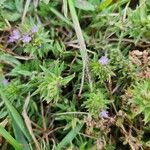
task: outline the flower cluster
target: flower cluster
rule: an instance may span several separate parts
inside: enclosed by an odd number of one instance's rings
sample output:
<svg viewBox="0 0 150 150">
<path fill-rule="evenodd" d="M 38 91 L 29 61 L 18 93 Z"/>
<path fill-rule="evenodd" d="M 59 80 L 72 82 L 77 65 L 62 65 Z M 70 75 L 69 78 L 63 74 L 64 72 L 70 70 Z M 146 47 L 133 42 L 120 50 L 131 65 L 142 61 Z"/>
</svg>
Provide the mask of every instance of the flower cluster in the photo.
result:
<svg viewBox="0 0 150 150">
<path fill-rule="evenodd" d="M 15 29 L 14 31 L 13 29 L 11 36 L 10 34 L 9 41 L 7 42 L 11 43 L 14 42 L 20 38 L 21 36 L 19 30 Z"/>
<path fill-rule="evenodd" d="M 38 27 L 37 26 L 33 26 L 31 30 L 32 33 L 37 33 L 38 31 Z"/>
<path fill-rule="evenodd" d="M 107 65 L 109 61 L 109 60 L 106 56 L 102 56 L 99 60 L 99 63 L 103 65 Z"/>
<path fill-rule="evenodd" d="M 12 32 L 12 33 L 9 38 L 8 42 L 10 43 L 17 42 L 15 41 L 20 40 L 24 43 L 28 43 L 32 40 L 32 36 L 31 35 L 27 33 L 23 35 L 21 35 L 20 31 L 18 29 L 14 29 Z M 38 27 L 37 26 L 33 26 L 31 30 L 31 33 L 34 34 L 38 32 Z"/>
<path fill-rule="evenodd" d="M 27 35 L 23 35 L 22 38 L 22 42 L 25 43 L 29 43 L 31 40 L 32 39 L 30 35 L 26 34 Z"/>
</svg>

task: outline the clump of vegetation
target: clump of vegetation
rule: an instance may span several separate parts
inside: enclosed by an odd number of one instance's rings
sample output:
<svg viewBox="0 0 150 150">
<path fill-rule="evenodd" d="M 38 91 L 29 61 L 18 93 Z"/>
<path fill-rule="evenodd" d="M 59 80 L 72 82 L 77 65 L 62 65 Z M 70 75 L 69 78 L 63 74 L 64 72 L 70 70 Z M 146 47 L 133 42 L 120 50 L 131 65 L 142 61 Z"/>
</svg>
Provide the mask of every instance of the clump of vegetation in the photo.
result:
<svg viewBox="0 0 150 150">
<path fill-rule="evenodd" d="M 33 150 L 47 150 L 51 149 L 56 150 L 62 149 L 81 150 L 112 150 L 119 149 L 126 150 L 130 149 L 135 150 L 145 150 L 150 149 L 150 79 L 150 37 L 149 33 L 150 29 L 150 5 L 148 0 L 120 0 L 116 1 L 110 0 L 42 0 L 27 1 L 21 0 L 1 0 L 0 3 L 0 103 L 0 149 Z"/>
</svg>

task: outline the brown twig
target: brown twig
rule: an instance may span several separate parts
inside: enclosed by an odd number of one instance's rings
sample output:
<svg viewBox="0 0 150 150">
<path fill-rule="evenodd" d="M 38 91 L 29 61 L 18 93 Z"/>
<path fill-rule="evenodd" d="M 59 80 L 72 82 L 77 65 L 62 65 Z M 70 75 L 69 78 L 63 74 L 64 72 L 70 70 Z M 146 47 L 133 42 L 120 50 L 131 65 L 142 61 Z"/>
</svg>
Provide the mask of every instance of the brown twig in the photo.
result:
<svg viewBox="0 0 150 150">
<path fill-rule="evenodd" d="M 27 114 L 27 110 L 26 112 L 30 99 L 30 94 L 29 94 L 26 99 L 25 102 L 24 107 L 23 105 L 23 110 L 22 115 L 24 119 L 26 125 L 33 140 L 35 144 L 37 150 L 41 150 L 40 145 L 37 140 L 35 136 L 34 135 L 31 123 L 31 121 Z"/>
<path fill-rule="evenodd" d="M 41 112 L 42 116 L 43 128 L 45 132 L 47 129 L 45 119 L 43 105 L 41 101 Z M 48 136 L 46 132 L 44 134 L 47 144 L 49 144 Z"/>
<path fill-rule="evenodd" d="M 1 47 L 0 46 L 0 50 L 4 52 L 14 56 L 16 58 L 22 60 L 30 60 L 35 58 L 31 57 L 25 57 L 17 55 L 13 52 L 11 51 L 13 50 L 11 50 L 7 48 L 8 49 Z"/>
<path fill-rule="evenodd" d="M 123 38 L 122 41 L 123 42 L 131 43 L 135 44 L 135 46 L 141 47 L 142 48 L 146 48 L 150 47 L 150 42 L 146 41 L 140 41 L 146 44 L 144 45 L 141 43 L 137 43 L 136 45 L 135 42 L 135 41 L 131 39 L 129 39 Z M 108 38 L 108 40 L 113 42 L 117 42 L 120 40 L 116 38 Z"/>
<path fill-rule="evenodd" d="M 61 129 L 65 128 L 65 126 L 61 126 L 63 127 L 58 127 L 54 129 L 49 131 L 48 133 L 47 131 L 47 135 L 49 135 L 58 130 Z M 44 136 L 41 138 L 45 138 L 45 134 Z"/>
<path fill-rule="evenodd" d="M 93 136 L 88 135 L 83 133 L 79 133 L 79 134 L 84 136 L 85 137 L 86 137 L 93 139 L 97 139 L 95 140 L 99 139 Z"/>
</svg>

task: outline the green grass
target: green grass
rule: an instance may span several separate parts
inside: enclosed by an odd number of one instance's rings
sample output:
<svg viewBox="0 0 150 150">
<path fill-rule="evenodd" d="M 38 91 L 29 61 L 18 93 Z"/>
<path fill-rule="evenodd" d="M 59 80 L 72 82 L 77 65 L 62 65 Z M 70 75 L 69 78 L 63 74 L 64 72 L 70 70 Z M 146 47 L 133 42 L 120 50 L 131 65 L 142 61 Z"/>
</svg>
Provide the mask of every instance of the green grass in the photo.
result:
<svg viewBox="0 0 150 150">
<path fill-rule="evenodd" d="M 60 149 L 73 150 L 113 150 L 117 149 L 128 150 L 146 150 L 150 148 L 150 103 L 149 99 L 150 95 L 150 27 L 150 7 L 149 0 L 102 0 L 40 0 L 28 1 L 20 0 L 1 0 L 0 3 L 0 149 L 19 150 L 56 150 Z"/>
</svg>

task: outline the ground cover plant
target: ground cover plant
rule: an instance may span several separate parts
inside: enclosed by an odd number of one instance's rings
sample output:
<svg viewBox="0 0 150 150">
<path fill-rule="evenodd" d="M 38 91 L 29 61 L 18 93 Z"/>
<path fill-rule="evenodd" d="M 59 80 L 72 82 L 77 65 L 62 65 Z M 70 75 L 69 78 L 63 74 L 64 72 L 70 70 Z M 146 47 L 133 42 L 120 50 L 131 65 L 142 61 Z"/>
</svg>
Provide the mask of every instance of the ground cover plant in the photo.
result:
<svg viewBox="0 0 150 150">
<path fill-rule="evenodd" d="M 0 149 L 7 150 L 69 150 L 150 150 L 150 0 L 38 0 L 1 0 L 0 3 Z"/>
</svg>

